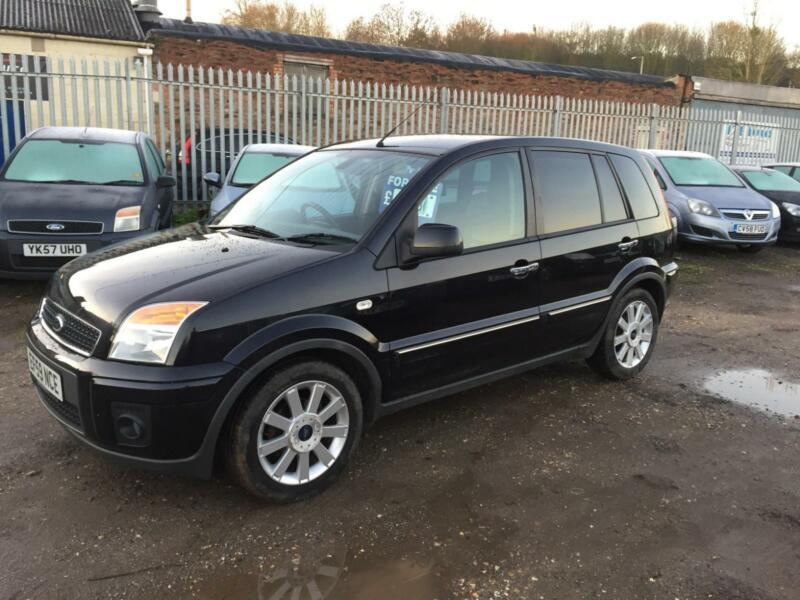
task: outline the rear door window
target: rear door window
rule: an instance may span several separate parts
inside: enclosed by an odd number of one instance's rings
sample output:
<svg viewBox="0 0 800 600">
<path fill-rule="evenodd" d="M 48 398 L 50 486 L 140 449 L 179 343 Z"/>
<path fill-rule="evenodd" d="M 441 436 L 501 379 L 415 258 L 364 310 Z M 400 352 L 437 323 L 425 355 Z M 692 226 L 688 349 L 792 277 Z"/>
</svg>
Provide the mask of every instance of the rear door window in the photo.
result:
<svg viewBox="0 0 800 600">
<path fill-rule="evenodd" d="M 597 184 L 589 155 L 585 153 L 535 150 L 530 152 L 533 164 L 533 178 L 534 192 L 539 202 L 540 233 L 549 234 L 602 224 L 602 212 Z"/>
<path fill-rule="evenodd" d="M 607 159 L 603 156 L 593 155 L 592 160 L 597 178 L 597 182 L 600 190 L 603 209 L 604 222 L 614 222 L 628 219 L 628 216 L 623 197 Z"/>
<path fill-rule="evenodd" d="M 612 163 L 619 177 L 635 218 L 642 219 L 658 216 L 658 209 L 654 195 L 644 175 L 634 160 L 628 157 L 620 155 L 610 155 Z"/>
</svg>

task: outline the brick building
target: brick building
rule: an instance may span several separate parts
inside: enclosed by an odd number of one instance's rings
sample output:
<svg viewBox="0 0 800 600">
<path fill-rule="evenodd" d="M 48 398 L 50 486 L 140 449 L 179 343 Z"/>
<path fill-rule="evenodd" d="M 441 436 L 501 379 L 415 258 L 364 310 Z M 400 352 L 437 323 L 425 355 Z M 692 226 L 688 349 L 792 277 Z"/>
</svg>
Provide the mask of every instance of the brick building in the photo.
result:
<svg viewBox="0 0 800 600">
<path fill-rule="evenodd" d="M 659 77 L 632 73 L 428 50 L 386 46 L 207 23 L 193 23 L 162 17 L 148 33 L 148 39 L 154 43 L 156 59 L 165 64 L 169 63 L 282 74 L 385 83 L 459 88 L 495 92 L 552 95 L 586 99 L 637 102 L 676 106 L 691 97 L 691 78 L 681 76 L 668 80 Z"/>
</svg>

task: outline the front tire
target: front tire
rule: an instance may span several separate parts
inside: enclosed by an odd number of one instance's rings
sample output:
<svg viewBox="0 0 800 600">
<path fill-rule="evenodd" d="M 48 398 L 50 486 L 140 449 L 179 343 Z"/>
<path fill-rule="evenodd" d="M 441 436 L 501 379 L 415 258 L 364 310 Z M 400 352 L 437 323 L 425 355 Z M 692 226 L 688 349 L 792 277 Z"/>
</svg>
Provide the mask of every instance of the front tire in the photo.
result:
<svg viewBox="0 0 800 600">
<path fill-rule="evenodd" d="M 362 401 L 357 386 L 345 372 L 331 364 L 319 361 L 297 363 L 277 370 L 238 410 L 233 419 L 227 455 L 228 470 L 241 486 L 260 498 L 278 502 L 291 502 L 307 498 L 321 492 L 337 479 L 356 447 L 362 433 L 363 423 Z"/>
<path fill-rule="evenodd" d="M 586 361 L 592 369 L 609 379 L 622 380 L 630 379 L 642 371 L 650 360 L 656 343 L 660 321 L 657 306 L 652 296 L 645 289 L 635 288 L 628 292 L 616 302 L 612 308 L 608 323 L 596 350 Z"/>
</svg>

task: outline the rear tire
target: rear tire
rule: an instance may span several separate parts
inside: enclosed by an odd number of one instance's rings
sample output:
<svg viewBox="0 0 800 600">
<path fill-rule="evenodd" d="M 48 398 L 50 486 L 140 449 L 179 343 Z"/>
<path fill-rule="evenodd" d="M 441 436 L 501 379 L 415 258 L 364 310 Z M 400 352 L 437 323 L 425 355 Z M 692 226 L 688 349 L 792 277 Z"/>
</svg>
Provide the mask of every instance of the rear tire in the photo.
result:
<svg viewBox="0 0 800 600">
<path fill-rule="evenodd" d="M 660 321 L 657 305 L 649 292 L 640 288 L 633 288 L 615 302 L 611 310 L 609 319 L 602 337 L 593 355 L 587 359 L 588 366 L 606 378 L 617 380 L 626 380 L 638 375 L 645 367 L 651 358 L 657 339 Z"/>
<path fill-rule="evenodd" d="M 343 471 L 361 436 L 363 425 L 362 401 L 357 386 L 345 372 L 331 364 L 319 361 L 294 363 L 275 371 L 261 387 L 239 407 L 233 419 L 226 457 L 229 472 L 240 485 L 259 498 L 281 503 L 297 501 L 319 493 L 333 483 Z"/>
</svg>

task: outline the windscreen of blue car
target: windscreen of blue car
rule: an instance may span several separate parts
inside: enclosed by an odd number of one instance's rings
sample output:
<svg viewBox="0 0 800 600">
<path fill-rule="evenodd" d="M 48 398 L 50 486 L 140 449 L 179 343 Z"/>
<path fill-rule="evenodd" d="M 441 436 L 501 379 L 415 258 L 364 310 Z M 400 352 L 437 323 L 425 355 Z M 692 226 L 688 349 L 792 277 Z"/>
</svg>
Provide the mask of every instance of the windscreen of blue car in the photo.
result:
<svg viewBox="0 0 800 600">
<path fill-rule="evenodd" d="M 232 176 L 231 184 L 238 187 L 249 187 L 257 183 L 262 179 L 270 175 L 286 164 L 299 157 L 296 155 L 292 155 L 276 153 L 254 152 L 246 152 L 240 159 Z"/>
<path fill-rule="evenodd" d="M 232 207 L 212 224 L 216 227 L 253 225 L 283 237 L 317 234 L 332 236 L 355 242 L 360 239 L 416 174 L 431 161 L 430 157 L 395 151 L 365 150 L 327 150 L 312 153 L 298 159 L 255 186 L 238 200 Z"/>
<path fill-rule="evenodd" d="M 726 167 L 715 159 L 707 157 L 665 156 L 658 158 L 676 186 L 737 187 L 743 187 L 741 181 Z"/>
<path fill-rule="evenodd" d="M 12 159 L 4 175 L 5 180 L 28 182 L 122 185 L 143 185 L 143 169 L 136 145 L 111 142 L 104 143 L 67 141 L 46 139 L 33 139 L 26 141 Z"/>
<path fill-rule="evenodd" d="M 758 191 L 783 191 L 800 192 L 800 182 L 783 173 L 775 171 L 762 170 L 760 171 L 746 171 L 742 172 L 743 177 Z"/>
</svg>

